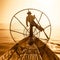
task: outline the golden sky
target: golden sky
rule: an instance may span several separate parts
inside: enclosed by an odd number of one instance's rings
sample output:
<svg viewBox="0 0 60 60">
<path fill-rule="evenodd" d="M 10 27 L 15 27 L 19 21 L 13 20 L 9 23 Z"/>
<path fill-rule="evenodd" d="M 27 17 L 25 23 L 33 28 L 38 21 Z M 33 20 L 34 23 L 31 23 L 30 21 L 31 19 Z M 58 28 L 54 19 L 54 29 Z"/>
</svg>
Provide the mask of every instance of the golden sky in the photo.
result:
<svg viewBox="0 0 60 60">
<path fill-rule="evenodd" d="M 60 40 L 60 0 L 0 0 L 0 29 L 9 29 L 9 24 L 11 19 L 14 14 L 20 10 L 27 8 L 33 8 L 38 9 L 44 12 L 45 12 L 45 13 L 49 18 L 51 22 L 52 28 L 52 32 L 51 39 L 53 39 Z"/>
</svg>

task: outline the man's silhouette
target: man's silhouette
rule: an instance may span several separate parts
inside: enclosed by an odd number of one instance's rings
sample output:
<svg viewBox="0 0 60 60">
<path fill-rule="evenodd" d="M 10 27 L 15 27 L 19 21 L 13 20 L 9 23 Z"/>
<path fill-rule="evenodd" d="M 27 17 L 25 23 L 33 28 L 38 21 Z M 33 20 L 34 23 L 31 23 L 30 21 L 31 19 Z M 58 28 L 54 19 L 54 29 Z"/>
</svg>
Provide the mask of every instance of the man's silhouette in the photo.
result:
<svg viewBox="0 0 60 60">
<path fill-rule="evenodd" d="M 35 15 L 31 15 L 31 12 L 29 10 L 27 14 L 29 15 L 26 17 L 26 24 L 28 27 L 28 21 L 30 24 L 30 35 L 32 38 L 33 34 L 33 26 L 35 26 L 38 30 L 43 31 L 44 29 L 42 27 L 35 23 L 34 18 L 35 20 Z"/>
</svg>

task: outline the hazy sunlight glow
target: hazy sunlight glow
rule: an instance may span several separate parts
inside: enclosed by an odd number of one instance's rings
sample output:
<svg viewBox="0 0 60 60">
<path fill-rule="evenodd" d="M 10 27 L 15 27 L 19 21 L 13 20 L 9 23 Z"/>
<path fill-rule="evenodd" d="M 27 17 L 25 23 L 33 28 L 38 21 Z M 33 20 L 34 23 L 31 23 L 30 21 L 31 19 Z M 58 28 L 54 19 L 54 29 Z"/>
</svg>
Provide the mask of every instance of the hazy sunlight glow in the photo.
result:
<svg viewBox="0 0 60 60">
<path fill-rule="evenodd" d="M 12 17 L 15 13 L 25 8 L 35 8 L 40 10 L 44 12 L 45 12 L 45 15 L 46 13 L 49 18 L 51 22 L 52 28 L 52 34 L 51 39 L 56 39 L 57 40 L 58 39 L 59 41 L 60 37 L 60 31 L 59 33 L 60 29 L 60 12 L 59 14 L 60 10 L 60 0 L 0 0 L 1 4 L 0 5 L 0 10 L 1 8 L 0 13 L 1 13 L 0 22 L 0 29 L 9 29 L 9 25 Z"/>
</svg>

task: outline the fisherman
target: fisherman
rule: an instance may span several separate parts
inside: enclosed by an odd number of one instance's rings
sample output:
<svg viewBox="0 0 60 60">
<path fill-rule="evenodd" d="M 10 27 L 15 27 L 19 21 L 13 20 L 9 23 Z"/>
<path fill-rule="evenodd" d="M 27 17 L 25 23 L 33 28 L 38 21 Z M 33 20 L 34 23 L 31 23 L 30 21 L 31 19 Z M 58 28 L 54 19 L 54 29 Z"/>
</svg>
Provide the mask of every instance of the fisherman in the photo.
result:
<svg viewBox="0 0 60 60">
<path fill-rule="evenodd" d="M 38 30 L 43 31 L 44 29 L 42 27 L 35 23 L 34 19 L 36 18 L 35 15 L 31 15 L 31 12 L 29 10 L 27 14 L 29 15 L 26 17 L 26 24 L 28 27 L 28 21 L 30 24 L 30 35 L 32 38 L 33 34 L 33 26 L 35 26 Z"/>
</svg>

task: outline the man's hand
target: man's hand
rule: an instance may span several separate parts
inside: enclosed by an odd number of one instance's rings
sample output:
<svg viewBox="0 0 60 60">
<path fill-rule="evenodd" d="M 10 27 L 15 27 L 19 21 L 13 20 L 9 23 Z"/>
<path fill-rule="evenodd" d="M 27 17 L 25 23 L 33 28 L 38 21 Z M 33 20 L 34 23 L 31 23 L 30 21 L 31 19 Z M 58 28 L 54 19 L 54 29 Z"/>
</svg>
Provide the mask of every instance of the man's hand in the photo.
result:
<svg viewBox="0 0 60 60">
<path fill-rule="evenodd" d="M 27 26 L 29 25 L 27 24 L 26 24 Z"/>
</svg>

